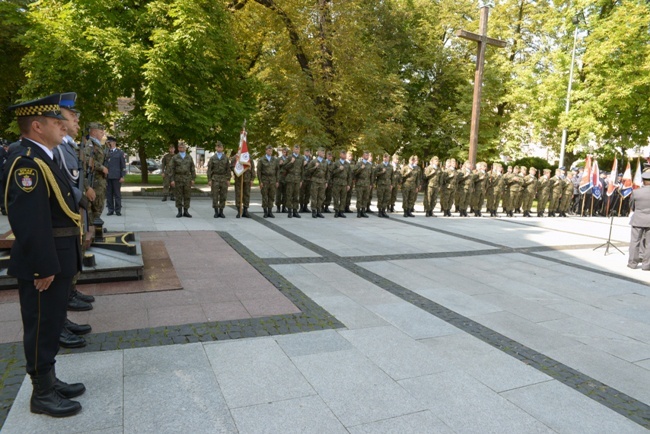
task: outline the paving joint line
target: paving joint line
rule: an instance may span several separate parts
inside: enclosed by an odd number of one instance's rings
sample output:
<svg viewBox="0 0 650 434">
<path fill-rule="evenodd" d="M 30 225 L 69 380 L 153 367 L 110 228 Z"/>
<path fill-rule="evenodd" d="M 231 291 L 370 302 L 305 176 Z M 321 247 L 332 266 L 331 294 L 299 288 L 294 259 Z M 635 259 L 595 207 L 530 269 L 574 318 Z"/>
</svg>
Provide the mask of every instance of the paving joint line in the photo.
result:
<svg viewBox="0 0 650 434">
<path fill-rule="evenodd" d="M 533 349 L 410 290 L 351 261 L 317 245 L 275 224 L 257 216 L 252 217 L 265 226 L 329 259 L 367 281 L 414 305 L 511 356 L 543 373 L 645 428 L 650 430 L 650 406 L 645 403 Z M 536 255 L 533 252 L 524 254 Z M 472 237 L 460 236 L 467 239 Z M 443 231 L 449 234 L 454 233 Z"/>
</svg>

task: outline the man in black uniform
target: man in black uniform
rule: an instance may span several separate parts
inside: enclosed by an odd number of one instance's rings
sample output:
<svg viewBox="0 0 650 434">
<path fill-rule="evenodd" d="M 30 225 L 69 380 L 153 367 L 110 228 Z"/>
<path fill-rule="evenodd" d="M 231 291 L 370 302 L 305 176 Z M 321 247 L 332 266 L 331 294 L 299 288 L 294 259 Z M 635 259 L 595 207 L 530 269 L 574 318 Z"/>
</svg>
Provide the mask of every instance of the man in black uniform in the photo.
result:
<svg viewBox="0 0 650 434">
<path fill-rule="evenodd" d="M 57 417 L 76 415 L 81 409 L 81 404 L 69 399 L 84 394 L 85 388 L 81 383 L 67 384 L 57 379 L 54 368 L 55 358 L 59 348 L 59 339 L 66 315 L 66 307 L 73 276 L 81 270 L 81 219 L 72 189 L 66 177 L 54 162 L 52 149 L 61 143 L 66 134 L 59 106 L 61 94 L 54 95 L 13 106 L 23 138 L 19 150 L 10 156 L 4 169 L 7 193 L 5 198 L 9 221 L 15 238 L 11 251 L 8 274 L 17 278 L 24 334 L 24 347 L 27 373 L 31 376 L 33 388 L 30 404 L 31 411 Z"/>
</svg>

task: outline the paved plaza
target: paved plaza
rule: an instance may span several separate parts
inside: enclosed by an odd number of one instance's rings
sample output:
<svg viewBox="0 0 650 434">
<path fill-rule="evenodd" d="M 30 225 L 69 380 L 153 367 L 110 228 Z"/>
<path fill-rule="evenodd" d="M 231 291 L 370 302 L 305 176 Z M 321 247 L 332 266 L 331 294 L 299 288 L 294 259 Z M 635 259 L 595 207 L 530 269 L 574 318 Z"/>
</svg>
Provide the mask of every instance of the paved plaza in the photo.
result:
<svg viewBox="0 0 650 434">
<path fill-rule="evenodd" d="M 94 329 L 83 350 L 65 351 L 58 358 L 57 375 L 66 382 L 82 381 L 88 389 L 79 399 L 84 408 L 76 418 L 56 419 L 29 413 L 31 386 L 22 366 L 21 327 L 17 301 L 10 291 L 0 291 L 0 396 L 2 433 L 554 433 L 641 433 L 650 430 L 650 272 L 627 268 L 628 218 L 614 218 L 611 235 L 615 247 L 594 249 L 607 241 L 611 220 L 602 218 L 425 218 L 419 203 L 415 219 L 392 213 L 390 219 L 356 217 L 315 219 L 305 213 L 300 220 L 276 213 L 276 219 L 263 219 L 258 193 L 252 196 L 252 219 L 236 219 L 233 207 L 225 209 L 226 219 L 214 219 L 210 199 L 194 199 L 190 211 L 194 218 L 175 218 L 175 204 L 152 197 L 125 197 L 122 216 L 104 217 L 108 230 L 133 230 L 166 248 L 183 289 L 97 296 L 94 311 L 70 314 L 73 320 L 90 322 Z M 9 230 L 6 217 L 1 217 L 0 230 Z"/>
</svg>

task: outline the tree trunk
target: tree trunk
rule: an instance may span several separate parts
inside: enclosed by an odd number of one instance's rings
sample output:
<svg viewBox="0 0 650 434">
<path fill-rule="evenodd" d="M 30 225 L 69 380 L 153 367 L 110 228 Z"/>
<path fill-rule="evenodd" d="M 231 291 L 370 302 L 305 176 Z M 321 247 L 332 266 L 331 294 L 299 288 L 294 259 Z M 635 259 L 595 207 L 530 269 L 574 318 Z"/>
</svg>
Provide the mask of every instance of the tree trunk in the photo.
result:
<svg viewBox="0 0 650 434">
<path fill-rule="evenodd" d="M 148 184 L 148 169 L 146 151 L 144 144 L 138 144 L 138 155 L 140 160 L 141 174 L 141 182 L 144 184 Z"/>
</svg>

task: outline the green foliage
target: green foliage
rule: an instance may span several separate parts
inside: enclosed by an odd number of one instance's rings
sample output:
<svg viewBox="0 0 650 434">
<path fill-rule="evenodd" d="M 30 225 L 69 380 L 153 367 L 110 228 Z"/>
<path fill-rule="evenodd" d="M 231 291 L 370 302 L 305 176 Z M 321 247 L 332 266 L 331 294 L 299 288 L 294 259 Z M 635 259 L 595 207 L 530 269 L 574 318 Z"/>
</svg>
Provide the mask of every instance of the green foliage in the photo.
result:
<svg viewBox="0 0 650 434">
<path fill-rule="evenodd" d="M 537 157 L 523 157 L 507 165 L 516 166 L 531 168 L 529 167 L 535 167 L 538 171 L 542 171 L 544 169 L 552 169 L 556 167 L 556 166 L 550 164 L 547 160 Z"/>
</svg>

